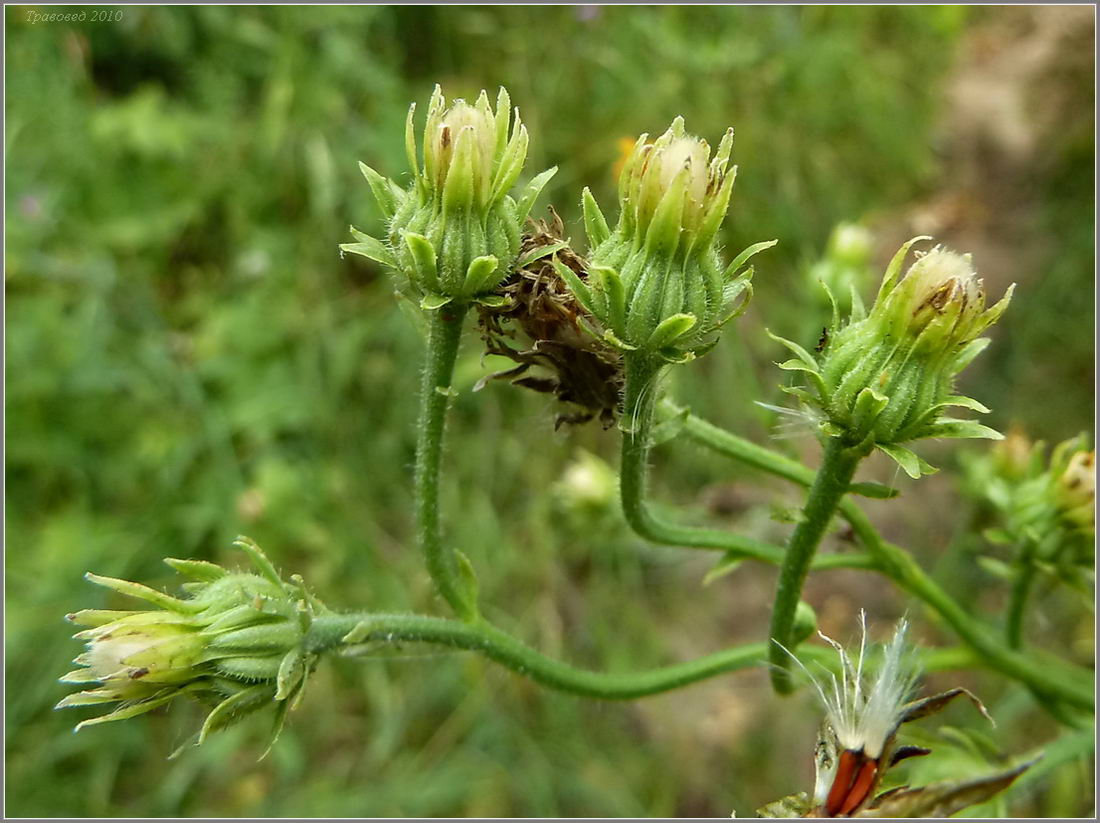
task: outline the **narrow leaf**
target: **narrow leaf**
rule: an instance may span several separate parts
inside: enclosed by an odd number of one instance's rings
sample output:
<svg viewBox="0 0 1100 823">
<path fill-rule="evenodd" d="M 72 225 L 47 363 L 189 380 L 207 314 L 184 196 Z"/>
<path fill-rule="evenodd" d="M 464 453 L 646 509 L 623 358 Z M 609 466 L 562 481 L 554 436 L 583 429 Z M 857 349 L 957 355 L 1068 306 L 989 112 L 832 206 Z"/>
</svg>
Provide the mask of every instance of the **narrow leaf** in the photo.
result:
<svg viewBox="0 0 1100 823">
<path fill-rule="evenodd" d="M 397 208 L 397 200 L 394 189 L 386 178 L 364 163 L 360 162 L 359 167 L 364 176 L 367 180 L 379 209 L 387 221 L 391 219 Z"/>
<path fill-rule="evenodd" d="M 573 270 L 561 263 L 556 256 L 551 261 L 557 273 L 561 276 L 582 306 L 591 313 L 595 314 L 594 309 L 593 297 L 589 287 Z"/>
<path fill-rule="evenodd" d="M 692 329 L 698 323 L 695 315 L 688 313 L 678 313 L 664 319 L 651 334 L 645 345 L 648 349 L 660 350 L 669 346 Z"/>
<path fill-rule="evenodd" d="M 517 205 L 518 222 L 522 223 L 529 215 L 534 203 L 547 183 L 557 172 L 556 166 L 544 171 L 531 180 L 524 189 L 519 198 Z"/>
<path fill-rule="evenodd" d="M 582 206 L 585 229 L 590 251 L 594 250 L 610 236 L 610 230 L 607 222 L 599 206 L 589 188 L 585 187 L 582 192 Z"/>
<path fill-rule="evenodd" d="M 466 274 L 463 290 L 467 295 L 474 295 L 491 290 L 496 285 L 495 277 L 499 267 L 498 258 L 492 255 L 484 255 L 476 258 L 470 263 Z"/>
<path fill-rule="evenodd" d="M 405 244 L 411 254 L 417 279 L 425 290 L 431 292 L 440 292 L 440 285 L 438 275 L 436 252 L 434 247 L 427 237 L 413 232 L 405 232 L 403 236 Z"/>
<path fill-rule="evenodd" d="M 891 499 L 898 496 L 900 493 L 898 489 L 875 482 L 868 481 L 864 482 L 853 483 L 849 485 L 848 492 L 869 498 L 876 499 Z"/>
<path fill-rule="evenodd" d="M 978 438 L 996 440 L 1005 439 L 1002 434 L 991 428 L 975 421 L 946 418 L 942 418 L 922 431 L 921 435 L 926 437 L 947 438 Z"/>
<path fill-rule="evenodd" d="M 904 446 L 876 444 L 877 448 L 889 456 L 913 479 L 917 479 L 923 474 L 932 474 L 939 470 L 928 464 L 912 451 Z"/>
<path fill-rule="evenodd" d="M 555 253 L 568 246 L 567 242 L 562 241 L 551 244 L 540 246 L 528 252 L 520 257 L 516 263 L 516 268 L 524 268 L 537 260 Z"/>
<path fill-rule="evenodd" d="M 177 558 L 165 558 L 164 562 L 179 573 L 200 581 L 212 582 L 220 579 L 228 574 L 227 570 L 213 563 L 205 561 L 176 559 Z"/>
<path fill-rule="evenodd" d="M 723 280 L 731 280 L 739 271 L 749 259 L 758 253 L 774 246 L 778 243 L 778 239 L 761 242 L 750 246 L 741 252 L 727 267 L 723 275 Z"/>
</svg>

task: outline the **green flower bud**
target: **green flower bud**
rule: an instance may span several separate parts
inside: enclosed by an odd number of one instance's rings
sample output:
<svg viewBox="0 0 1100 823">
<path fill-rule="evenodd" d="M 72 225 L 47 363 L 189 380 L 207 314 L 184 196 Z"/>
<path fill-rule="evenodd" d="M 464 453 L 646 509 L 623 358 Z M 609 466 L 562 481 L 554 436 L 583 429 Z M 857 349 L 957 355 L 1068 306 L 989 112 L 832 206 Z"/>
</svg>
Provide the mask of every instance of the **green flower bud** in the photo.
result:
<svg viewBox="0 0 1100 823">
<path fill-rule="evenodd" d="M 726 133 L 712 159 L 707 141 L 685 134 L 683 118 L 677 118 L 666 133 L 650 144 L 642 134 L 625 163 L 619 178 L 620 217 L 612 232 L 589 190 L 584 190 L 583 209 L 591 253 L 587 282 L 558 268 L 582 304 L 601 324 L 600 334 L 617 347 L 674 362 L 690 359 L 715 344 L 720 326 L 739 313 L 751 293 L 752 268 L 743 268 L 749 257 L 776 242 L 756 244 L 737 257 L 730 266 L 723 266 L 716 239 L 729 205 L 736 169 L 728 166 L 732 145 L 732 129 Z"/>
<path fill-rule="evenodd" d="M 404 275 L 426 309 L 436 309 L 452 301 L 466 302 L 487 295 L 507 276 L 519 252 L 521 228 L 539 192 L 557 169 L 551 169 L 535 177 L 517 201 L 508 195 L 524 167 L 529 138 L 517 112 L 512 123 L 509 96 L 501 87 L 494 111 L 484 90 L 474 105 L 456 99 L 448 108 L 438 85 L 430 101 L 422 141 L 422 165 L 418 163 L 414 125 L 415 105 L 410 108 L 406 126 L 406 149 L 414 180 L 407 191 L 364 164 L 360 166 L 389 225 L 385 242 L 351 229 L 358 242 L 341 245 L 342 251 L 363 255 Z"/>
<path fill-rule="evenodd" d="M 1095 533 L 1095 450 L 1075 452 L 1070 458 L 1064 470 L 1058 478 L 1055 486 L 1054 495 L 1057 508 L 1067 523 L 1090 535 Z"/>
<path fill-rule="evenodd" d="M 844 301 L 848 295 L 869 285 L 872 279 L 871 260 L 873 245 L 871 233 L 865 228 L 857 224 L 841 223 L 836 226 L 830 235 L 824 255 L 807 269 L 807 281 L 812 287 L 812 293 L 820 296 L 820 303 L 827 305 L 825 295 L 817 285 L 823 283 L 829 293 Z"/>
<path fill-rule="evenodd" d="M 88 687 L 59 701 L 57 708 L 118 703 L 113 712 L 81 722 L 76 728 L 133 717 L 187 694 L 213 707 L 199 735 L 200 744 L 210 732 L 226 726 L 253 711 L 269 706 L 275 708 L 277 735 L 289 706 L 299 697 L 316 660 L 304 647 L 304 636 L 315 613 L 325 609 L 299 582 L 283 582 L 257 545 L 242 537 L 235 543 L 249 553 L 259 574 L 233 573 L 211 563 L 170 559 L 165 562 L 194 581 L 184 585 L 189 595 L 181 600 L 137 583 L 87 574 L 92 582 L 154 604 L 157 610 L 119 611 L 85 610 L 67 616 L 71 622 L 88 627 L 73 637 L 87 642 L 86 651 L 75 659 L 80 668 L 63 676 L 62 681 Z"/>
<path fill-rule="evenodd" d="M 952 394 L 955 377 L 990 341 L 978 336 L 999 318 L 1011 299 L 1012 287 L 996 305 L 986 310 L 983 283 L 975 274 L 969 257 L 937 248 L 920 256 L 900 281 L 898 275 L 904 256 L 917 238 L 904 245 L 891 262 L 869 315 L 857 301 L 847 323 L 842 325 L 835 311 L 832 326 L 823 337 L 817 358 L 796 344 L 777 338 L 797 355 L 780 367 L 805 372 L 814 390 L 790 389 L 818 414 L 825 434 L 842 438 L 850 447 L 879 448 L 895 459 L 912 477 L 935 470 L 900 444 L 923 437 L 979 437 L 1001 439 L 1001 434 L 976 422 L 945 417 L 944 410 L 955 405 L 984 413 L 989 410 L 973 399 Z"/>
</svg>

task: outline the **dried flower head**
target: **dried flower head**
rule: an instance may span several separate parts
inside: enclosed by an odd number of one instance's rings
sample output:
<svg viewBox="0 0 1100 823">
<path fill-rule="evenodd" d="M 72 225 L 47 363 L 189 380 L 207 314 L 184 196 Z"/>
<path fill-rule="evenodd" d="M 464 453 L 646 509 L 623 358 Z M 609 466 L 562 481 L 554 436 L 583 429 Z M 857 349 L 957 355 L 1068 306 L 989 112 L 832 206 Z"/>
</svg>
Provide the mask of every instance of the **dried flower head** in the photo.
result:
<svg viewBox="0 0 1100 823">
<path fill-rule="evenodd" d="M 909 816 L 927 816 L 932 809 L 956 811 L 1002 789 L 1026 768 L 1028 763 L 989 778 L 934 785 L 917 789 L 897 789 L 877 793 L 883 777 L 891 767 L 909 757 L 929 755 L 929 749 L 897 745 L 898 730 L 903 724 L 937 713 L 958 697 L 965 696 L 992 722 L 982 703 L 965 689 L 957 688 L 925 698 L 909 701 L 919 676 L 914 651 L 907 643 L 908 622 L 900 620 L 888 645 L 868 647 L 866 618 L 861 610 L 859 652 L 852 656 L 841 644 L 819 633 L 838 653 L 839 677 L 829 672 L 827 678 L 816 677 L 799 662 L 816 689 L 825 712 L 815 750 L 815 783 L 812 795 L 800 793 L 764 806 L 759 813 L 766 817 L 874 817 L 909 811 Z"/>
</svg>

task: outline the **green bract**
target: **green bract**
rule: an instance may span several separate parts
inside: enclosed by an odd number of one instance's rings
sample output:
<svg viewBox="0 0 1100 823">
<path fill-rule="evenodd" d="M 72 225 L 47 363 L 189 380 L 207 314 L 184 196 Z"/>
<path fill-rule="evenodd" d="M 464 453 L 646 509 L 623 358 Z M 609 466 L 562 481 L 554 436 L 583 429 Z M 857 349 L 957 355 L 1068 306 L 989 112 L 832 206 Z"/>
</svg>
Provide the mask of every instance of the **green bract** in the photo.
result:
<svg viewBox="0 0 1100 823">
<path fill-rule="evenodd" d="M 183 585 L 189 595 L 181 600 L 137 583 L 87 574 L 90 581 L 154 604 L 158 609 L 131 611 L 84 610 L 68 616 L 69 621 L 88 628 L 74 636 L 87 642 L 87 650 L 73 661 L 82 667 L 64 676 L 61 681 L 90 687 L 62 699 L 57 708 L 118 703 L 110 713 L 83 721 L 76 728 L 133 717 L 186 694 L 212 706 L 197 740 L 200 744 L 208 734 L 268 705 L 276 708 L 275 736 L 280 731 L 287 709 L 297 702 L 315 660 L 304 646 L 305 633 L 315 615 L 326 609 L 304 589 L 300 579 L 285 583 L 256 544 L 242 537 L 235 543 L 250 555 L 259 574 L 233 573 L 208 562 L 169 559 L 164 562 L 194 581 Z"/>
<path fill-rule="evenodd" d="M 351 229 L 358 242 L 340 245 L 343 251 L 359 254 L 386 265 L 407 278 L 425 309 L 436 309 L 451 301 L 466 302 L 486 295 L 506 277 L 518 253 L 522 226 L 539 192 L 557 170 L 551 168 L 534 178 L 517 201 L 508 195 L 524 167 L 529 138 L 517 112 L 509 134 L 511 116 L 509 94 L 501 87 L 494 110 L 483 90 L 473 107 L 459 98 L 448 107 L 437 85 L 429 104 L 422 140 L 422 163 L 418 163 L 414 126 L 415 104 L 410 108 L 406 125 L 406 150 L 414 181 L 407 190 L 363 163 L 359 165 L 389 226 L 385 242 Z"/>
<path fill-rule="evenodd" d="M 751 294 L 751 268 L 743 268 L 748 258 L 777 241 L 756 244 L 743 252 L 728 266 L 723 265 L 715 240 L 727 210 L 737 169 L 728 166 L 733 136 L 732 129 L 725 134 L 712 160 L 707 142 L 684 133 L 684 119 L 677 117 L 666 133 L 650 144 L 645 135 L 640 136 L 619 177 L 620 217 L 612 232 L 589 190 L 583 190 L 583 212 L 591 252 L 588 281 L 583 281 L 564 266 L 557 266 L 583 306 L 599 320 L 605 340 L 621 348 L 675 362 L 690 359 L 714 345 L 717 330 L 740 311 Z"/>
<path fill-rule="evenodd" d="M 901 444 L 923 437 L 981 437 L 999 439 L 1002 435 L 978 422 L 944 417 L 944 410 L 955 405 L 984 413 L 989 410 L 976 400 L 952 394 L 955 376 L 987 346 L 990 340 L 978 336 L 999 318 L 1011 300 L 1012 286 L 999 303 L 986 310 L 984 287 L 973 271 L 969 255 L 960 255 L 937 247 L 920 256 L 901 279 L 897 279 L 905 256 L 915 241 L 931 238 L 917 237 L 902 246 L 889 265 L 869 315 L 855 295 L 850 320 L 842 326 L 836 312 L 816 357 L 793 342 L 777 338 L 797 356 L 779 366 L 806 373 L 812 390 L 788 389 L 824 417 L 820 423 L 825 434 L 838 437 L 849 447 L 879 448 L 891 456 L 913 477 L 935 470 Z"/>
</svg>

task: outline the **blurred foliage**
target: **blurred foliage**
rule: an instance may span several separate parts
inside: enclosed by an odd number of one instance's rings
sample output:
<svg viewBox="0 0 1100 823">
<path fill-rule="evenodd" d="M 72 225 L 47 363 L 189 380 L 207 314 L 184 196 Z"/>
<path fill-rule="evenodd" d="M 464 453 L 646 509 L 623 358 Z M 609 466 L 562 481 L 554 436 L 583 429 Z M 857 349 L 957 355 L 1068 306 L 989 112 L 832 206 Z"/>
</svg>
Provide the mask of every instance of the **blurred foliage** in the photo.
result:
<svg viewBox="0 0 1100 823">
<path fill-rule="evenodd" d="M 158 561 L 164 554 L 242 564 L 226 550 L 238 531 L 254 536 L 284 570 L 301 572 L 330 604 L 384 610 L 439 608 L 410 539 L 410 490 L 419 335 L 397 307 L 387 277 L 335 252 L 351 221 L 369 231 L 378 226 L 357 159 L 395 176 L 403 166 L 402 125 L 409 100 L 423 101 L 437 80 L 453 95 L 506 83 L 532 132 L 530 168 L 562 166 L 546 196 L 575 230 L 581 184 L 609 203 L 620 138 L 663 129 L 676 113 L 712 141 L 732 122 L 738 130 L 730 247 L 778 236 L 782 243 L 757 265 L 758 303 L 721 348 L 676 376 L 679 397 L 722 423 L 761 435 L 771 417 L 749 401 L 774 399 L 779 378 L 760 327 L 811 328 L 818 297 L 802 297 L 803 268 L 819 255 L 835 223 L 901 207 L 944 182 L 933 139 L 945 78 L 971 17 L 960 7 L 125 7 L 121 23 L 28 23 L 25 7 L 6 7 L 7 401 L 7 813 L 20 816 L 723 815 L 800 788 L 808 776 L 817 710 L 804 698 L 781 705 L 754 672 L 633 704 L 604 705 L 544 691 L 473 656 L 408 649 L 400 658 L 326 663 L 270 759 L 257 764 L 264 733 L 246 725 L 166 763 L 198 718 L 181 711 L 69 735 L 75 714 L 49 711 L 66 690 L 55 681 L 77 649 L 60 617 L 77 607 L 119 605 L 82 581 L 84 570 L 166 585 L 172 576 Z M 763 636 L 767 597 L 769 571 L 741 571 L 699 593 L 707 559 L 642 545 L 601 515 L 600 540 L 561 513 L 553 489 L 579 447 L 614 462 L 616 435 L 591 426 L 550 435 L 555 411 L 544 400 L 497 385 L 473 396 L 469 389 L 485 372 L 472 334 L 460 365 L 445 497 L 448 537 L 474 560 L 491 617 L 547 652 L 607 670 L 652 666 Z M 1047 436 L 1075 434 L 1092 420 L 1088 329 L 1066 323 L 1065 306 L 1083 323 L 1092 263 L 1091 118 L 1044 170 L 1036 233 L 1056 227 L 1060 239 L 1036 288 L 1017 297 L 1016 337 L 994 361 L 999 410 Z M 694 508 L 729 515 L 760 499 L 716 506 L 688 491 L 746 472 L 682 446 L 660 454 L 659 490 Z M 995 735 L 1002 750 L 1020 750 L 1054 735 L 1054 726 L 1034 709 Z M 1080 814 L 1090 778 L 1059 773 L 1053 810 Z M 738 528 L 781 536 L 786 530 L 754 505 Z M 1019 694 L 995 678 L 983 678 L 984 696 Z M 1055 394 L 1061 417 L 1051 420 L 1043 406 Z M 1030 399 L 1010 390 L 1018 370 Z"/>
</svg>

